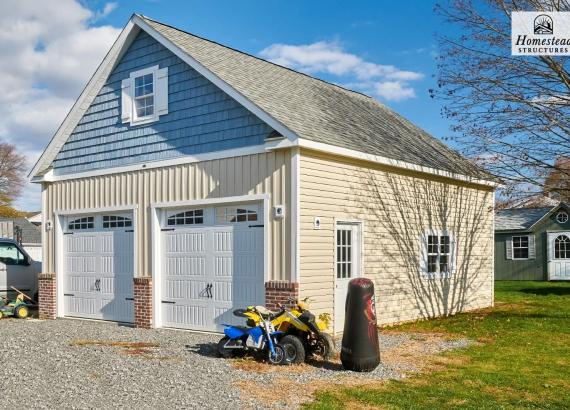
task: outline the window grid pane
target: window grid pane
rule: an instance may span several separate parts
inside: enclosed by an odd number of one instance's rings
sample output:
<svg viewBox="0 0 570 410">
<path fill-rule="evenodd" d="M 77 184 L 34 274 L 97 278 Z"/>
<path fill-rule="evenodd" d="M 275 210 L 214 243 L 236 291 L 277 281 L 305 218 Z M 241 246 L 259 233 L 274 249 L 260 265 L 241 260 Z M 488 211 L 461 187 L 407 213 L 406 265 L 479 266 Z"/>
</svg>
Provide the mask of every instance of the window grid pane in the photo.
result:
<svg viewBox="0 0 570 410">
<path fill-rule="evenodd" d="M 512 236 L 513 252 L 513 259 L 527 259 L 529 256 L 529 240 L 528 236 Z"/>
<path fill-rule="evenodd" d="M 427 235 L 427 270 L 429 274 L 440 273 L 450 273 L 451 244 L 449 235 Z"/>
<path fill-rule="evenodd" d="M 555 259 L 570 259 L 570 238 L 565 235 L 559 235 L 555 240 Z"/>
<path fill-rule="evenodd" d="M 73 220 L 68 223 L 68 229 L 71 230 L 80 230 L 93 229 L 94 227 L 94 217 L 90 216 L 91 217 L 84 217 Z"/>
<path fill-rule="evenodd" d="M 218 223 L 228 223 L 249 222 L 258 221 L 258 215 L 257 210 L 253 208 L 241 207 L 225 207 L 223 208 L 217 208 L 216 213 L 216 218 Z"/>
<path fill-rule="evenodd" d="M 132 226 L 132 222 L 131 218 L 113 215 L 106 215 L 104 216 L 103 217 L 103 228 L 121 228 L 130 227 Z"/>
<path fill-rule="evenodd" d="M 352 256 L 353 255 L 352 248 L 352 231 L 349 229 L 338 229 L 337 232 L 337 278 L 342 279 L 347 279 L 351 278 L 353 274 L 352 263 L 353 263 Z"/>
<path fill-rule="evenodd" d="M 178 225 L 195 225 L 204 223 L 203 212 L 202 208 L 196 210 L 192 210 L 179 213 L 169 216 L 167 220 L 167 225 L 171 226 Z"/>
</svg>

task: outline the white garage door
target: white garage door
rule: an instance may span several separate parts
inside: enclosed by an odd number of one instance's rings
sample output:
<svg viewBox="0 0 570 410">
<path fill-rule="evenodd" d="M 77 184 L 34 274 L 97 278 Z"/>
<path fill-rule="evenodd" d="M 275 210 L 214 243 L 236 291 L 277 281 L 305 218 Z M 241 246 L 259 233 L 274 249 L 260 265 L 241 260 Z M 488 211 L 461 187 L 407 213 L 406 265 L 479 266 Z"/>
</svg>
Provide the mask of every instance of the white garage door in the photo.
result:
<svg viewBox="0 0 570 410">
<path fill-rule="evenodd" d="M 67 218 L 64 235 L 64 253 L 65 269 L 64 292 L 64 312 L 65 316 L 107 320 L 123 322 L 132 322 L 134 318 L 133 293 L 134 257 L 132 217 L 130 214 L 113 214 L 111 215 L 84 215 Z"/>
<path fill-rule="evenodd" d="M 181 210 L 165 212 L 163 224 L 162 320 L 164 326 L 171 327 L 212 331 L 222 331 L 222 323 L 241 324 L 244 320 L 231 315 L 234 309 L 264 303 L 263 257 L 264 233 L 260 205 L 245 205 Z"/>
</svg>

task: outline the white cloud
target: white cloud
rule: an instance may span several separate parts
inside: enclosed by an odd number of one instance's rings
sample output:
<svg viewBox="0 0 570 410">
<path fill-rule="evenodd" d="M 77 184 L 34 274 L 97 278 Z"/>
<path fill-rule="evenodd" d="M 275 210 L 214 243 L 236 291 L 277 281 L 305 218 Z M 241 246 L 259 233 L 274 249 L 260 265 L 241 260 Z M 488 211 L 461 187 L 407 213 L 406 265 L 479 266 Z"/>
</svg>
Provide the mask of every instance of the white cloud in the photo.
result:
<svg viewBox="0 0 570 410">
<path fill-rule="evenodd" d="M 47 1 L 23 0 L 1 0 L 0 5 L 0 89 L 0 139 L 14 144 L 28 159 L 31 168 L 93 73 L 119 34 L 120 29 L 108 25 L 94 26 L 97 21 L 107 16 L 117 7 L 117 3 L 106 3 L 101 11 L 92 11 L 75 0 L 58 0 L 57 4 Z M 24 209 L 40 209 L 39 188 L 30 186 L 26 188 L 17 205 Z"/>
<path fill-rule="evenodd" d="M 388 100 L 399 101 L 416 97 L 414 89 L 406 85 L 402 82 L 398 81 L 388 81 L 375 84 L 375 89 L 377 94 L 382 97 Z"/>
<path fill-rule="evenodd" d="M 302 45 L 274 44 L 262 50 L 259 54 L 270 61 L 297 70 L 310 74 L 324 73 L 340 77 L 347 77 L 351 80 L 357 80 L 350 83 L 356 88 L 390 101 L 399 101 L 415 97 L 415 92 L 409 83 L 423 78 L 423 74 L 418 72 L 402 70 L 393 65 L 384 65 L 366 61 L 360 57 L 347 52 L 336 42 L 321 41 L 312 44 Z"/>
</svg>

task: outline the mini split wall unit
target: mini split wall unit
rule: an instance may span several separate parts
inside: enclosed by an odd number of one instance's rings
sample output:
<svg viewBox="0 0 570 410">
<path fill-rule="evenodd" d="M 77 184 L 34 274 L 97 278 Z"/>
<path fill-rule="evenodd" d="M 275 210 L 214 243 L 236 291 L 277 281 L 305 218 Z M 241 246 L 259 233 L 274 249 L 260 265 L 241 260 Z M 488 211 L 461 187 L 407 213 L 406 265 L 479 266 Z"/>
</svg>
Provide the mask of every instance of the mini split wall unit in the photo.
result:
<svg viewBox="0 0 570 410">
<path fill-rule="evenodd" d="M 45 318 L 74 317 L 133 323 L 137 326 L 220 331 L 222 323 L 236 323 L 231 310 L 250 305 L 276 306 L 291 297 L 309 298 L 314 312 L 332 314 L 334 332 L 342 332 L 347 284 L 353 277 L 366 276 L 376 281 L 378 322 L 384 324 L 435 316 L 492 305 L 493 297 L 493 222 L 494 184 L 488 177 L 446 146 L 368 96 L 333 85 L 190 34 L 139 15 L 134 14 L 33 169 L 32 180 L 42 185 L 44 270 L 40 278 L 40 314 Z"/>
</svg>

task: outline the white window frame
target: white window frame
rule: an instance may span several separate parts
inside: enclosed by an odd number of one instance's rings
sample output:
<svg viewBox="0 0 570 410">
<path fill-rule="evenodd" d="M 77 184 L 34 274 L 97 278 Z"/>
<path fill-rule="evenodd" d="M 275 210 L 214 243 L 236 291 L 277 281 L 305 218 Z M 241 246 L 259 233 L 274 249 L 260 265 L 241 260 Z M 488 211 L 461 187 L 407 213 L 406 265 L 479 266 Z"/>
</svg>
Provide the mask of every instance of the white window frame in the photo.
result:
<svg viewBox="0 0 570 410">
<path fill-rule="evenodd" d="M 146 124 L 158 121 L 160 116 L 168 113 L 168 66 L 160 69 L 158 65 L 135 71 L 130 73 L 128 78 L 122 81 L 121 106 L 121 118 L 123 123 L 129 123 L 133 126 Z M 152 74 L 153 93 L 142 96 L 135 97 L 135 79 Z M 136 100 L 148 97 L 153 96 L 153 114 L 140 117 L 137 115 Z"/>
<path fill-rule="evenodd" d="M 420 272 L 422 276 L 428 279 L 445 278 L 449 278 L 453 276 L 456 270 L 456 256 L 457 246 L 454 234 L 452 232 L 445 230 L 427 230 L 421 235 L 420 256 Z M 428 242 L 430 236 L 437 236 L 438 240 L 437 247 L 438 252 L 436 264 L 437 268 L 437 272 L 429 272 L 429 255 L 434 254 L 429 252 Z M 440 240 L 443 235 L 449 238 L 449 253 L 441 254 L 441 245 Z M 448 270 L 444 272 L 439 271 L 441 262 L 440 259 L 441 255 L 448 255 Z"/>
<path fill-rule="evenodd" d="M 529 235 L 514 235 L 511 237 L 512 245 L 512 259 L 515 260 L 525 260 L 530 259 L 530 256 L 531 252 L 530 247 L 531 243 Z M 527 257 L 516 257 L 515 254 L 515 249 L 525 249 L 525 247 L 520 246 L 516 247 L 515 246 L 515 238 L 527 238 L 527 243 L 526 250 L 527 248 Z"/>
<path fill-rule="evenodd" d="M 558 223 L 564 224 L 564 223 L 568 222 L 569 217 L 567 212 L 563 211 L 559 211 L 556 216 L 556 219 Z M 565 219 L 563 221 L 559 220 L 561 219 Z"/>
</svg>

